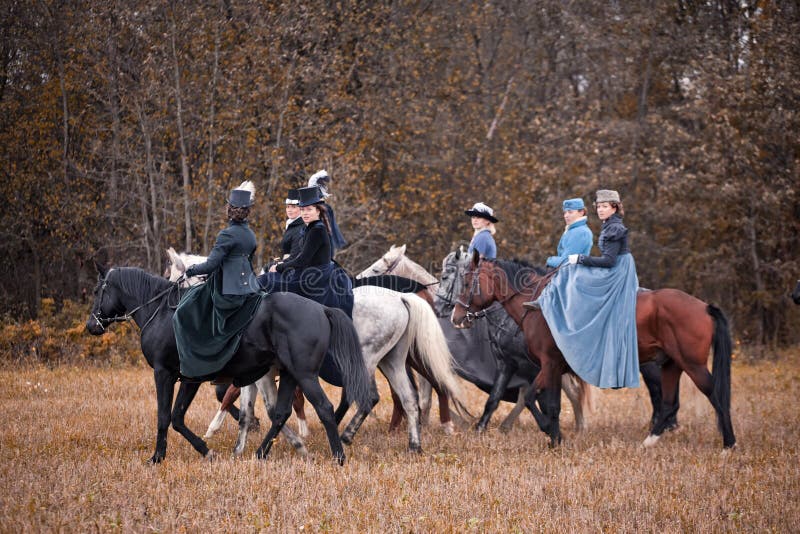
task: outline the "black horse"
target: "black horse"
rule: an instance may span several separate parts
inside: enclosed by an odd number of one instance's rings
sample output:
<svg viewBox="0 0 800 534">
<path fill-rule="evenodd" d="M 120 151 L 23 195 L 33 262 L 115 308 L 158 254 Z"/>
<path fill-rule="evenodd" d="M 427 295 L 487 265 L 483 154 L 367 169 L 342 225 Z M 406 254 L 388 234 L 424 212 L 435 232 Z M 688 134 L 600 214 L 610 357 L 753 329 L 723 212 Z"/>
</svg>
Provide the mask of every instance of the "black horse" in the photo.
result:
<svg viewBox="0 0 800 534">
<path fill-rule="evenodd" d="M 458 344 L 460 336 L 467 336 L 467 343 L 480 346 L 477 350 L 473 347 L 467 354 L 451 349 L 460 367 L 458 371 L 461 376 L 489 394 L 482 415 L 476 425 L 476 430 L 481 431 L 486 429 L 501 400 L 516 402 L 521 385 L 528 385 L 534 380 L 540 369 L 538 364 L 530 359 L 522 331 L 501 305 L 495 305 L 479 313 L 479 320 L 486 321 L 485 334 L 468 330 L 454 330 L 449 323 L 457 295 L 463 290 L 463 275 L 468 267 L 468 259 L 459 249 L 448 255 L 443 262 L 442 279 L 437 296 L 437 313 L 450 343 Z M 663 356 L 640 366 L 640 370 L 649 393 L 652 407 L 651 429 L 659 419 L 662 409 L 661 368 L 665 360 Z M 676 390 L 674 402 L 668 406 L 666 413 L 666 430 L 672 430 L 678 427 L 677 416 L 679 397 Z M 541 275 L 545 270 L 532 266 L 527 266 L 531 271 Z M 509 429 L 505 422 L 503 430 Z"/>
<path fill-rule="evenodd" d="M 791 296 L 793 300 L 796 305 L 800 305 L 800 280 L 798 280 L 797 284 L 791 295 Z"/>
<path fill-rule="evenodd" d="M 252 320 L 243 333 L 239 348 L 230 361 L 214 378 L 232 379 L 236 385 L 247 385 L 263 375 L 275 364 L 279 364 L 282 370 L 276 406 L 270 414 L 272 424 L 256 454 L 260 458 L 266 458 L 274 440 L 291 413 L 291 402 L 295 388 L 298 384 L 315 409 L 326 431 L 334 459 L 343 465 L 345 456 L 334 417 L 332 405 L 319 384 L 318 373 L 326 352 L 329 348 L 342 373 L 349 398 L 368 411 L 378 402 L 374 379 L 370 377 L 364 364 L 359 341 L 352 323 L 346 314 L 293 294 L 277 293 L 263 298 Z M 94 303 L 85 327 L 92 335 L 102 335 L 111 323 L 132 318 L 140 328 L 142 352 L 154 372 L 158 409 L 158 427 L 155 451 L 149 462 L 160 463 L 166 455 L 167 432 L 170 424 L 205 457 L 211 453 L 205 442 L 185 426 L 184 417 L 200 385 L 200 381 L 182 380 L 174 405 L 172 401 L 175 384 L 180 377 L 179 360 L 172 320 L 174 311 L 171 307 L 179 297 L 176 284 L 136 268 L 120 268 L 106 269 L 98 266 L 98 283 L 94 291 Z"/>
</svg>

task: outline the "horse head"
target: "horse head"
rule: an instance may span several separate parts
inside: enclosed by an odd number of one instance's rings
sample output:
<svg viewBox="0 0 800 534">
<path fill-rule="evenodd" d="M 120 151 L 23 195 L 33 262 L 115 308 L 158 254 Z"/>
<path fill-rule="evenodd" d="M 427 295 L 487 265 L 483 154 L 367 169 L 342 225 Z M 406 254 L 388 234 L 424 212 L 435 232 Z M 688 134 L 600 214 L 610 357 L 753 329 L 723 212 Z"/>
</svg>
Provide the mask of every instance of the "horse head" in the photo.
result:
<svg viewBox="0 0 800 534">
<path fill-rule="evenodd" d="M 119 294 L 109 282 L 110 277 L 116 270 L 94 263 L 98 272 L 98 281 L 93 292 L 94 297 L 90 315 L 86 323 L 86 328 L 89 333 L 93 335 L 100 335 L 104 333 L 109 324 L 113 322 L 117 316 L 125 312 L 124 305 L 119 298 Z"/>
<path fill-rule="evenodd" d="M 202 256 L 193 255 L 188 253 L 177 253 L 171 246 L 167 251 L 169 262 L 164 274 L 167 279 L 172 282 L 178 281 L 188 267 L 205 262 L 207 258 Z M 200 282 L 199 277 L 192 277 L 181 282 L 181 287 L 188 287 Z"/>
<path fill-rule="evenodd" d="M 796 305 L 800 305 L 800 280 L 798 280 L 797 284 L 794 290 L 791 295 L 793 300 Z"/>
<path fill-rule="evenodd" d="M 405 244 L 400 247 L 393 245 L 390 248 L 382 257 L 356 276 L 357 280 L 364 277 L 376 276 L 386 274 L 391 274 L 403 259 L 406 249 L 406 245 Z"/>
<path fill-rule="evenodd" d="M 467 269 L 468 261 L 464 252 L 459 248 L 447 255 L 442 261 L 441 276 L 440 282 L 436 290 L 436 310 L 438 315 L 445 315 L 449 313 L 455 303 L 456 298 L 460 294 L 462 286 L 462 273 Z"/>
<path fill-rule="evenodd" d="M 495 267 L 495 261 L 482 259 L 477 251 L 473 251 L 473 253 L 469 258 L 469 265 L 463 273 L 463 284 L 451 315 L 451 321 L 456 328 L 468 328 L 472 326 L 478 312 L 488 307 L 503 296 L 497 293 L 499 288 L 503 286 L 499 277 L 503 272 Z"/>
</svg>

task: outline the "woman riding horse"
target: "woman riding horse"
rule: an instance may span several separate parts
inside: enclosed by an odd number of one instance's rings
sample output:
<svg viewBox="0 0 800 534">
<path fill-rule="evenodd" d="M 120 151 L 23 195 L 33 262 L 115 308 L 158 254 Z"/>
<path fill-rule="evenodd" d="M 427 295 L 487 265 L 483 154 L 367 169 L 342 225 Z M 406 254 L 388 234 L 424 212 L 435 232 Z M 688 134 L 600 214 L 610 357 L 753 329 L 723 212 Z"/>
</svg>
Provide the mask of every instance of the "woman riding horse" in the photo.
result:
<svg viewBox="0 0 800 534">
<path fill-rule="evenodd" d="M 248 324 L 260 301 L 259 288 L 251 262 L 257 243 L 255 235 L 248 225 L 247 220 L 253 202 L 252 197 L 253 187 L 251 182 L 245 182 L 231 192 L 227 206 L 229 225 L 218 234 L 213 248 L 206 262 L 186 269 L 186 277 L 209 274 L 209 278 L 206 283 L 193 287 L 182 299 L 173 317 L 174 326 L 183 376 L 192 378 L 208 376 L 222 369 L 237 349 L 242 331 Z"/>
<path fill-rule="evenodd" d="M 597 243 L 602 254 L 599 258 L 576 253 L 568 256 L 568 265 L 579 264 L 575 268 L 559 269 L 538 300 L 527 304 L 526 308 L 535 309 L 540 307 L 558 347 L 574 372 L 591 384 L 603 388 L 639 387 L 639 373 L 636 324 L 636 300 L 638 285 L 635 264 L 628 245 L 628 230 L 622 222 L 624 211 L 618 191 L 599 189 L 595 203 L 598 215 L 604 223 Z"/>
</svg>

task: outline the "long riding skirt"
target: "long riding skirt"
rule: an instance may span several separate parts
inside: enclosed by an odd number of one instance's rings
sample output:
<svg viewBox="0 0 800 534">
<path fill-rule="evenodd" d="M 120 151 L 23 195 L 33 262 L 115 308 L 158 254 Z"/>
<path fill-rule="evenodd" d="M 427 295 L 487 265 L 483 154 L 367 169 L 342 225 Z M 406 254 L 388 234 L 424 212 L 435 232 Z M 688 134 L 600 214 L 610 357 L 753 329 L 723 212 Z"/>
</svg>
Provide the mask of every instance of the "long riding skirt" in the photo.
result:
<svg viewBox="0 0 800 534">
<path fill-rule="evenodd" d="M 538 300 L 547 323 L 558 347 L 573 371 L 585 381 L 601 388 L 639 387 L 639 372 L 636 318 L 636 306 L 638 283 L 634 260 L 631 254 L 621 254 L 613 268 L 588 267 L 581 265 L 572 265 L 562 268 L 545 288 Z"/>
</svg>

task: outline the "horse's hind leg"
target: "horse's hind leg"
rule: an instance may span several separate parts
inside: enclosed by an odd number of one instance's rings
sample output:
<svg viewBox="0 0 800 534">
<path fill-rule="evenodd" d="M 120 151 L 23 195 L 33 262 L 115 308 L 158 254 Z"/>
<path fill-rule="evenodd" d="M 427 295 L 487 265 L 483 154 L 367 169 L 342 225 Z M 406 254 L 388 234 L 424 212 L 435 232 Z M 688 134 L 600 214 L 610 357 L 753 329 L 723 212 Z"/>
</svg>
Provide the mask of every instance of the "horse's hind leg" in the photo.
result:
<svg viewBox="0 0 800 534">
<path fill-rule="evenodd" d="M 420 437 L 419 410 L 416 390 L 409 379 L 404 360 L 407 352 L 407 346 L 401 342 L 396 346 L 379 362 L 378 367 L 385 376 L 400 399 L 404 408 L 408 422 L 409 448 L 410 452 L 422 452 Z"/>
<path fill-rule="evenodd" d="M 341 422 L 349 409 L 351 402 L 347 396 L 346 388 L 343 387 L 341 393 L 340 401 L 334 413 L 334 418 L 337 425 Z"/>
<path fill-rule="evenodd" d="M 373 408 L 378 403 L 379 397 L 377 392 L 377 388 L 373 375 L 371 382 L 371 394 L 370 396 L 373 400 L 371 405 L 363 407 L 359 405 L 357 411 L 347 425 L 341 436 L 341 441 L 345 444 L 350 445 L 360 427 Z"/>
<path fill-rule="evenodd" d="M 420 412 L 420 421 L 421 425 L 426 426 L 428 425 L 430 417 L 430 413 L 432 402 L 432 392 L 433 390 L 432 385 L 428 380 L 421 376 L 419 377 L 418 394 L 418 401 Z"/>
<path fill-rule="evenodd" d="M 682 370 L 673 360 L 669 360 L 661 367 L 661 406 L 658 412 L 658 416 L 648 436 L 644 442 L 644 446 L 649 447 L 656 444 L 665 430 L 669 427 L 669 421 L 676 418 L 678 407 L 676 400 L 679 381 Z M 702 384 L 704 380 L 702 373 L 698 373 L 698 379 Z M 710 388 L 710 374 L 707 379 Z M 698 384 L 702 392 L 703 388 Z"/>
<path fill-rule="evenodd" d="M 515 423 L 524 409 L 525 407 L 525 399 L 527 392 L 530 388 L 530 386 L 524 386 L 519 388 L 518 399 L 511 411 L 501 424 L 499 428 L 503 433 L 507 433 L 511 431 Z"/>
<path fill-rule="evenodd" d="M 239 411 L 239 429 L 233 451 L 234 456 L 240 456 L 244 450 L 251 421 L 254 417 L 254 408 L 256 387 L 253 385 L 244 386 L 240 391 L 240 404 L 241 408 Z"/>
<path fill-rule="evenodd" d="M 295 390 L 292 405 L 298 421 L 298 433 L 302 438 L 306 438 L 308 435 L 308 429 L 305 412 L 304 411 L 304 398 L 302 389 L 298 387 Z"/>
<path fill-rule="evenodd" d="M 392 403 L 393 407 L 389 425 L 389 433 L 394 432 L 399 426 L 403 419 L 405 415 L 400 398 L 395 391 L 391 388 L 391 393 Z"/>
<path fill-rule="evenodd" d="M 189 430 L 184 421 L 185 415 L 199 388 L 200 382 L 181 382 L 178 393 L 176 397 L 172 414 L 172 424 L 173 428 L 189 441 L 192 446 L 203 456 L 207 456 L 210 452 L 204 440 Z"/>
<path fill-rule="evenodd" d="M 277 399 L 273 410 L 269 413 L 271 422 L 272 423 L 262 443 L 256 452 L 256 457 L 260 459 L 265 459 L 268 455 L 275 439 L 284 426 L 291 414 L 292 406 L 292 398 L 294 391 L 298 384 L 295 378 L 286 371 L 281 376 L 279 384 Z"/>
<path fill-rule="evenodd" d="M 226 398 L 229 398 L 231 388 L 235 388 L 232 384 L 215 384 L 215 394 L 219 403 L 224 403 Z M 230 414 L 235 420 L 239 421 L 239 410 L 233 403 L 235 396 L 230 402 L 224 409 L 224 411 Z M 236 390 L 238 396 L 238 387 Z"/>
<path fill-rule="evenodd" d="M 266 410 L 268 414 L 272 413 L 277 402 L 277 388 L 275 384 L 275 368 L 273 367 L 267 375 L 256 381 L 255 385 L 260 393 Z M 302 457 L 306 457 L 308 452 L 302 439 L 290 429 L 288 425 L 284 425 L 281 432 L 286 439 L 290 444 Z M 296 399 L 297 393 L 300 389 L 295 387 L 294 398 Z M 303 392 L 300 392 L 301 397 Z"/>
<path fill-rule="evenodd" d="M 333 406 L 325 394 L 316 377 L 309 376 L 300 380 L 300 385 L 306 397 L 312 405 L 325 429 L 329 442 L 333 457 L 342 466 L 345 460 L 345 455 L 341 440 L 338 433 L 338 427 L 334 417 Z"/>
</svg>

